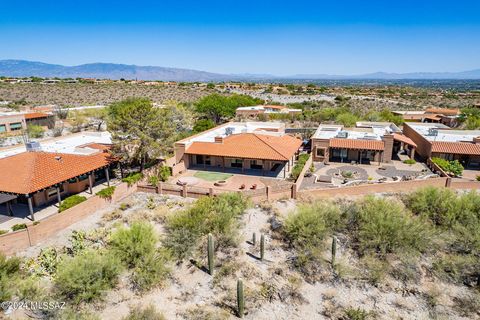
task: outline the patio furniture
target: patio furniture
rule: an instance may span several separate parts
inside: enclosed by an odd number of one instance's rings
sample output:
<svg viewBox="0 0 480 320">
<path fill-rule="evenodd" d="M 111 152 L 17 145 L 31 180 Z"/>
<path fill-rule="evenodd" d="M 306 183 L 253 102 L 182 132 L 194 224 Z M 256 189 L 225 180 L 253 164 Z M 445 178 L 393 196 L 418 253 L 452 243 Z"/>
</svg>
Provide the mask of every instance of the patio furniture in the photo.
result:
<svg viewBox="0 0 480 320">
<path fill-rule="evenodd" d="M 244 189 L 246 188 L 245 184 L 242 184 L 239 189 L 243 190 Z"/>
<path fill-rule="evenodd" d="M 330 183 L 332 182 L 332 177 L 328 175 L 319 175 L 316 179 L 316 181 L 315 182 Z"/>
<path fill-rule="evenodd" d="M 253 184 L 250 189 L 255 190 L 257 188 L 257 184 Z"/>
</svg>

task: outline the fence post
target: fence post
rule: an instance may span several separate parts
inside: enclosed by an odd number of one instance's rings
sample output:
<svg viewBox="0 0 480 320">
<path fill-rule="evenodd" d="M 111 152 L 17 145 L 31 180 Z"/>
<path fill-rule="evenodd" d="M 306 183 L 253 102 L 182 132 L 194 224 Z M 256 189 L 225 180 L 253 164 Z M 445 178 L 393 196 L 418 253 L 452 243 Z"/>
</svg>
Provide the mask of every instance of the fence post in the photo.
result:
<svg viewBox="0 0 480 320">
<path fill-rule="evenodd" d="M 270 186 L 266 186 L 266 198 L 268 202 L 270 199 Z"/>
<path fill-rule="evenodd" d="M 163 191 L 162 182 L 160 182 L 157 190 L 157 193 L 162 194 L 163 194 Z"/>
<path fill-rule="evenodd" d="M 182 195 L 185 199 L 187 196 L 187 186 L 185 185 L 184 184 L 183 189 Z"/>
<path fill-rule="evenodd" d="M 209 197 L 213 197 L 214 195 L 214 193 L 213 188 L 209 188 L 209 189 L 208 193 Z"/>
<path fill-rule="evenodd" d="M 450 188 L 452 180 L 452 179 L 451 177 L 447 177 L 445 184 L 446 189 L 447 188 Z"/>
<path fill-rule="evenodd" d="M 297 199 L 297 191 L 296 184 L 292 184 L 291 193 L 291 198 L 293 199 Z"/>
</svg>

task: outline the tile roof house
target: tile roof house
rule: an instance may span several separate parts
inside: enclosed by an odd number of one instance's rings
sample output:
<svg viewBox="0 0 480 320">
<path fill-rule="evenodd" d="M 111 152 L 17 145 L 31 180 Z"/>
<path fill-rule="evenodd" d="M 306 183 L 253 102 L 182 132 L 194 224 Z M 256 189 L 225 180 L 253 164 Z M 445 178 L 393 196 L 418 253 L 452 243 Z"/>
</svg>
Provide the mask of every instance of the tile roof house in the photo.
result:
<svg viewBox="0 0 480 320">
<path fill-rule="evenodd" d="M 82 146 L 77 146 L 77 153 L 66 153 L 35 151 L 28 151 L 0 158 L 0 194 L 16 195 L 16 201 L 28 203 L 33 220 L 33 208 L 53 201 L 61 201 L 62 195 L 78 193 L 91 188 L 96 179 L 105 177 L 109 182 L 109 166 L 113 161 L 108 150 L 109 146 L 98 144 L 89 144 Z"/>
<path fill-rule="evenodd" d="M 474 168 L 480 168 L 480 130 L 460 130 L 452 129 L 445 125 L 437 123 L 405 123 L 403 127 L 403 133 L 418 145 L 417 152 L 422 158 L 426 159 L 436 157 L 443 158 L 449 160 L 459 160 L 465 167 Z"/>
<path fill-rule="evenodd" d="M 240 107 L 236 109 L 236 115 L 240 117 L 255 117 L 261 114 L 267 115 L 276 114 L 284 114 L 288 115 L 299 114 L 303 111 L 300 109 L 295 109 L 280 105 L 258 105 L 256 106 L 252 106 Z"/>
<path fill-rule="evenodd" d="M 402 135 L 400 130 L 395 124 L 386 122 L 357 122 L 355 128 L 346 128 L 342 125 L 330 124 L 323 124 L 319 126 L 312 138 L 312 152 L 314 161 L 323 162 L 327 163 L 331 161 L 364 163 L 379 162 L 391 162 L 393 153 L 403 149 L 407 150 L 412 158 L 417 145 L 410 139 Z"/>
<path fill-rule="evenodd" d="M 200 168 L 213 170 L 243 172 L 280 177 L 286 177 L 302 144 L 302 141 L 286 134 L 284 124 L 269 122 L 230 122 L 175 143 L 175 152 L 176 164 L 181 164 L 188 168 Z"/>
</svg>

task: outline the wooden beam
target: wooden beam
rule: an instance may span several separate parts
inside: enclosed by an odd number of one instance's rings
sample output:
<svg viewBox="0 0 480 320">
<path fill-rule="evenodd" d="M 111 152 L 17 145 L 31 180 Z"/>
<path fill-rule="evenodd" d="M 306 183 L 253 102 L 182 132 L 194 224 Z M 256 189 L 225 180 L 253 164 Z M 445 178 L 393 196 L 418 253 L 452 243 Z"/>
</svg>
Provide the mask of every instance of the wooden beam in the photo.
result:
<svg viewBox="0 0 480 320">
<path fill-rule="evenodd" d="M 56 189 L 57 195 L 58 204 L 60 207 L 61 203 L 61 198 L 60 189 L 57 185 Z"/>
</svg>

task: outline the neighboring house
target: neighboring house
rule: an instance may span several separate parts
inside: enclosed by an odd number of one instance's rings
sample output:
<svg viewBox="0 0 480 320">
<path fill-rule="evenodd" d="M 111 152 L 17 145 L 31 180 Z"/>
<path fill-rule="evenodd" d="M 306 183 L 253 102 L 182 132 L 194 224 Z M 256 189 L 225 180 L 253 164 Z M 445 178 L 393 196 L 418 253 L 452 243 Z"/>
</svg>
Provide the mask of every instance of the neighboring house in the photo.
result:
<svg viewBox="0 0 480 320">
<path fill-rule="evenodd" d="M 393 111 L 394 114 L 402 116 L 405 122 L 411 122 L 434 123 L 441 123 L 446 125 L 450 127 L 454 127 L 458 125 L 458 118 L 461 113 L 459 109 L 437 108 L 429 108 L 423 111 Z"/>
<path fill-rule="evenodd" d="M 60 202 L 62 196 L 79 193 L 93 186 L 95 180 L 106 178 L 109 182 L 109 167 L 112 162 L 107 145 L 91 144 L 84 146 L 77 146 L 77 153 L 57 153 L 40 151 L 39 145 L 31 144 L 31 150 L 0 159 L 0 194 L 15 196 L 15 201 L 28 204 L 30 213 L 34 221 L 34 208 L 55 201 Z"/>
<path fill-rule="evenodd" d="M 386 163 L 391 162 L 393 154 L 401 150 L 406 150 L 410 157 L 414 157 L 416 145 L 411 139 L 402 135 L 400 130 L 395 124 L 386 122 L 357 122 L 356 127 L 352 128 L 346 128 L 342 125 L 330 124 L 323 124 L 319 126 L 312 138 L 312 147 L 313 160 L 326 163 L 331 161 L 338 162 L 352 162 L 364 164 L 373 162 Z"/>
<path fill-rule="evenodd" d="M 260 105 L 256 106 L 252 106 L 240 107 L 236 109 L 236 115 L 240 117 L 255 117 L 261 114 L 267 114 L 265 115 L 276 114 L 287 114 L 291 115 L 296 114 L 301 114 L 302 110 L 300 109 L 292 109 L 285 106 L 277 105 Z"/>
<path fill-rule="evenodd" d="M 48 129 L 52 129 L 55 125 L 55 116 L 52 114 L 45 113 L 41 112 L 35 112 L 31 113 L 28 113 L 24 114 L 24 116 L 27 126 L 30 125 L 37 125 L 41 126 L 48 127 Z"/>
<path fill-rule="evenodd" d="M 432 123 L 405 123 L 403 127 L 403 133 L 418 145 L 417 152 L 422 158 L 426 159 L 434 157 L 438 157 L 450 160 L 459 160 L 465 167 L 480 168 L 480 130 L 456 130 L 442 124 Z"/>
<path fill-rule="evenodd" d="M 301 140 L 285 134 L 285 127 L 284 123 L 264 122 L 231 122 L 179 141 L 175 143 L 175 165 L 182 165 L 186 168 L 195 168 L 244 173 L 285 178 L 291 170 L 296 157 L 302 144 Z"/>
<path fill-rule="evenodd" d="M 17 131 L 19 131 L 23 129 L 26 129 L 27 126 L 25 118 L 23 114 L 15 112 L 8 112 L 4 113 L 0 113 L 0 134 L 8 132 Z"/>
</svg>

